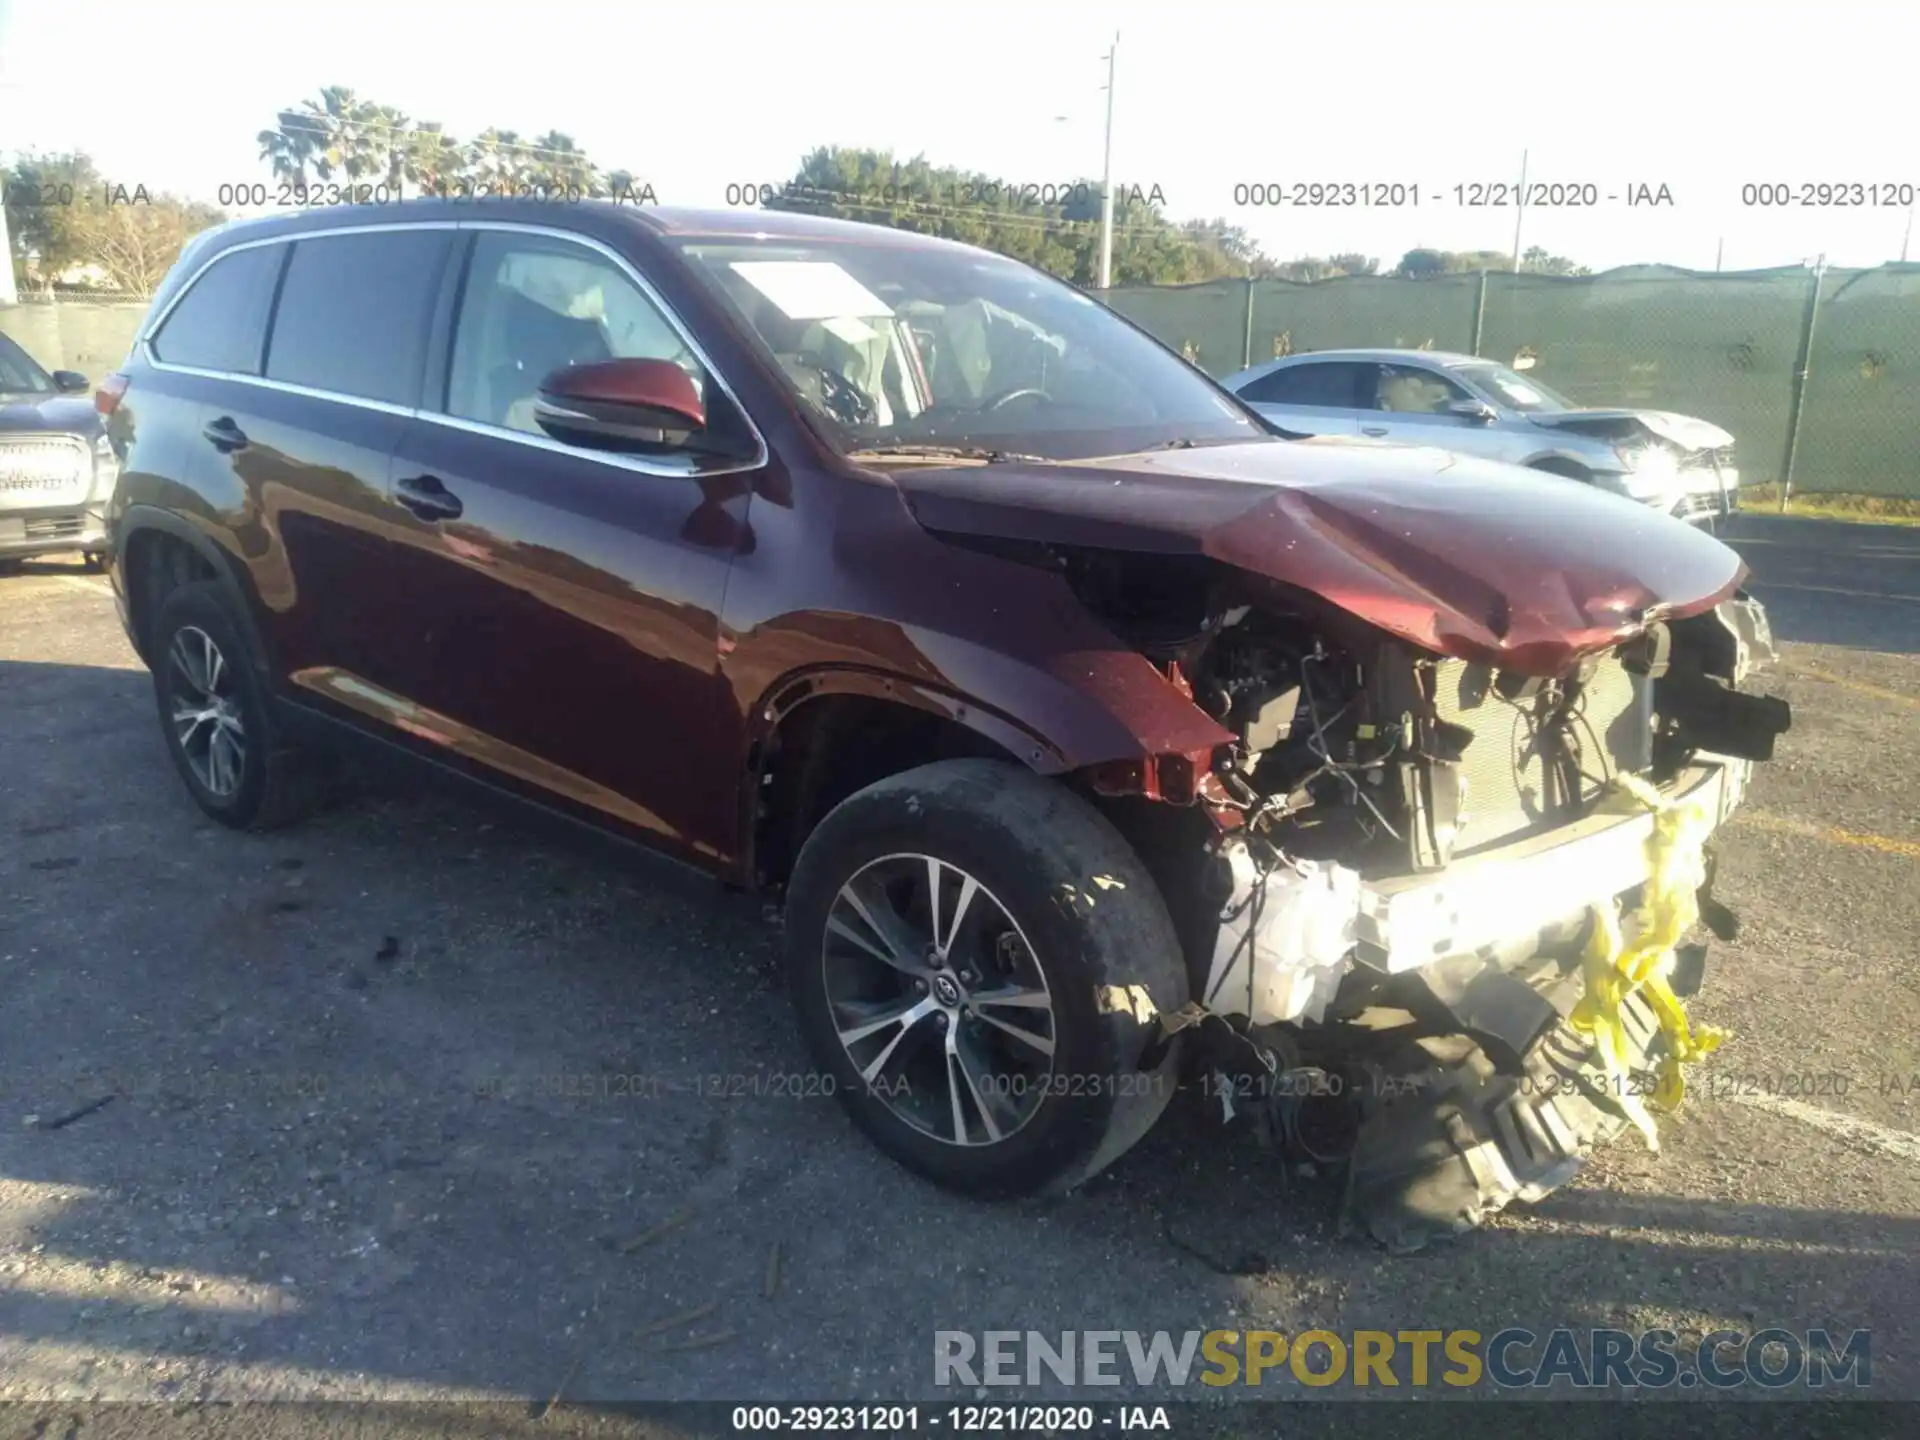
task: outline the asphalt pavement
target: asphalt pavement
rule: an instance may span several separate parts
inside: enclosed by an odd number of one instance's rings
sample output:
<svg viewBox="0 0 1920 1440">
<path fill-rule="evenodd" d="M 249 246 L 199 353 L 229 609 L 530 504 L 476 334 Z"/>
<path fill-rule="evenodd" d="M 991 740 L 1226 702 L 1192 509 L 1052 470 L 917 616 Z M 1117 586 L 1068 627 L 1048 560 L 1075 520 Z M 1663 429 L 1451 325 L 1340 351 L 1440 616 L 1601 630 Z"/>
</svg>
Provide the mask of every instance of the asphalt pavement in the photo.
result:
<svg viewBox="0 0 1920 1440">
<path fill-rule="evenodd" d="M 1295 1173 L 1184 1094 L 1147 1141 L 1082 1193 L 1049 1204 L 983 1205 L 947 1196 L 892 1166 L 811 1088 L 759 907 L 679 872 L 556 841 L 458 799 L 379 786 L 287 833 L 237 836 L 200 817 L 166 763 L 146 673 L 122 637 L 104 581 L 58 559 L 0 578 L 0 1400 L 500 1400 L 529 1416 L 560 1390 L 563 1410 L 628 1399 L 953 1401 L 933 1380 L 935 1330 L 1446 1328 L 1871 1329 L 1874 1396 L 1920 1398 L 1920 885 L 1920 530 L 1747 516 L 1732 529 L 1784 646 L 1769 687 L 1794 702 L 1796 723 L 1726 836 L 1719 892 L 1745 922 L 1738 943 L 1716 946 L 1695 1015 L 1734 1032 L 1653 1154 L 1631 1133 L 1597 1155 L 1572 1186 L 1435 1252 L 1403 1260 L 1334 1233 L 1339 1196 L 1326 1177 Z"/>
</svg>

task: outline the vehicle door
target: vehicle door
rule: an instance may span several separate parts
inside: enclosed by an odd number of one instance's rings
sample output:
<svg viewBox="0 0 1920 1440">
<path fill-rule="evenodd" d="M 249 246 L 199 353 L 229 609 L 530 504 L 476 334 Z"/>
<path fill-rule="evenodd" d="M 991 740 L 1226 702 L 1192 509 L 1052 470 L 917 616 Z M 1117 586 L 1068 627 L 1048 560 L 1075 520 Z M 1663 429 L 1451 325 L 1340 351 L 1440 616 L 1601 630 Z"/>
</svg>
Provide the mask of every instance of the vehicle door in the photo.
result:
<svg viewBox="0 0 1920 1440">
<path fill-rule="evenodd" d="M 1450 407 L 1460 403 L 1481 404 L 1466 388 L 1436 368 L 1414 363 L 1382 363 L 1369 367 L 1373 373 L 1367 411 L 1359 425 L 1361 435 L 1412 445 L 1426 445 L 1491 458 L 1501 458 L 1502 447 L 1511 444 L 1511 435 L 1496 420 L 1455 413 Z"/>
<path fill-rule="evenodd" d="M 391 618 L 410 659 L 406 684 L 384 700 L 394 721 L 459 765 L 534 797 L 624 827 L 690 857 L 728 856 L 737 840 L 737 787 L 744 723 L 719 672 L 719 615 L 733 555 L 749 542 L 747 499 L 768 452 L 686 332 L 633 263 L 596 241 L 539 228 L 477 222 L 468 229 L 463 279 L 449 304 L 443 380 L 401 442 L 392 483 L 401 601 Z M 551 439 L 534 418 L 540 381 L 567 365 L 627 357 L 673 360 L 687 370 L 707 409 L 709 430 L 731 427 L 759 459 L 727 461 L 681 449 L 628 454 Z"/>
<path fill-rule="evenodd" d="M 1308 435 L 1357 435 L 1366 406 L 1370 404 L 1371 366 L 1347 360 L 1306 360 L 1280 367 L 1247 383 L 1239 392 L 1240 398 L 1265 417 L 1291 431 Z"/>
<path fill-rule="evenodd" d="M 312 233 L 223 253 L 189 289 L 161 326 L 151 348 L 160 370 L 185 369 L 195 376 L 201 403 L 193 446 L 193 487 L 243 564 L 276 675 L 311 693 L 314 674 L 337 671 L 388 684 L 396 675 L 397 654 L 390 642 L 390 551 L 382 539 L 390 459 L 418 398 L 431 306 L 455 235 L 450 227 Z M 264 334 L 253 327 L 246 307 L 223 293 L 269 296 Z"/>
</svg>

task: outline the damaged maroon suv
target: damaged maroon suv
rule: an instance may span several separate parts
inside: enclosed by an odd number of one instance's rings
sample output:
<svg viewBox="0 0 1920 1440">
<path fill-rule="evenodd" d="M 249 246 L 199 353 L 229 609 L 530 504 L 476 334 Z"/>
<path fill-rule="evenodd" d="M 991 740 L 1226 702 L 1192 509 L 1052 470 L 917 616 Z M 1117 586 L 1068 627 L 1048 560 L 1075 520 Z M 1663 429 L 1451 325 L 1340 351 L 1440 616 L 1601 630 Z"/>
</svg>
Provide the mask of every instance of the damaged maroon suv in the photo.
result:
<svg viewBox="0 0 1920 1440">
<path fill-rule="evenodd" d="M 199 236 L 168 279 L 126 364 L 97 397 L 122 468 L 109 514 L 113 580 L 128 633 L 153 673 L 164 740 L 192 799 L 223 824 L 258 829 L 290 821 L 322 795 L 342 744 L 402 756 L 782 896 L 793 998 L 807 1043 L 855 1123 L 897 1160 L 953 1188 L 995 1196 L 1069 1187 L 1105 1167 L 1149 1130 L 1181 1079 L 1205 1079 L 1209 1109 L 1348 1168 L 1355 1220 L 1403 1246 L 1563 1182 L 1585 1148 L 1634 1116 L 1616 1081 L 1658 1067 L 1705 951 L 1667 944 L 1657 994 L 1596 995 L 1595 968 L 1649 926 L 1731 918 L 1711 898 L 1711 839 L 1788 719 L 1784 704 L 1738 688 L 1772 644 L 1738 556 L 1710 536 L 1618 497 L 1455 454 L 1289 437 L 1093 299 L 1017 263 L 955 243 L 804 216 L 433 201 L 247 221 Z M 1681 806 L 1695 827 L 1690 851 L 1671 849 Z"/>
</svg>

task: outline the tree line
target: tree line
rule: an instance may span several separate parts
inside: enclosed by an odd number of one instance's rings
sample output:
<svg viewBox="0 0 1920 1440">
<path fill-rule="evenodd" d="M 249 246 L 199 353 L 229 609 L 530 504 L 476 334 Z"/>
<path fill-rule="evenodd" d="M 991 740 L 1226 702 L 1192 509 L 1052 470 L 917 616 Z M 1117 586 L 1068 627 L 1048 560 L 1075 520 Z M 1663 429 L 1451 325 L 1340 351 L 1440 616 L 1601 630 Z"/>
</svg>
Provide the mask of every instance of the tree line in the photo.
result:
<svg viewBox="0 0 1920 1440">
<path fill-rule="evenodd" d="M 332 86 L 276 114 L 274 125 L 256 134 L 259 158 L 282 184 L 376 186 L 388 197 L 506 190 L 649 201 L 657 198 L 630 169 L 604 169 L 569 135 L 552 129 L 526 140 L 514 130 L 491 127 L 466 141 L 344 87 Z M 1019 259 L 1084 288 L 1097 283 L 1102 191 L 1092 179 L 1042 186 L 1004 185 L 980 173 L 869 149 L 819 146 L 802 157 L 790 180 L 729 197 L 764 207 L 880 223 L 973 244 Z M 7 213 L 18 282 L 47 285 L 77 268 L 96 268 L 113 288 L 144 292 L 154 289 L 190 235 L 227 217 L 213 206 L 169 194 L 134 196 L 123 204 L 88 156 L 76 153 L 19 156 L 7 172 Z M 1313 281 L 1343 276 L 1387 275 L 1415 280 L 1472 270 L 1513 268 L 1505 252 L 1412 249 L 1386 269 L 1378 258 L 1352 253 L 1281 260 L 1267 255 L 1243 228 L 1220 218 L 1174 222 L 1158 186 L 1115 185 L 1111 276 L 1115 285 L 1184 284 L 1234 277 Z M 1522 270 L 1550 274 L 1587 274 L 1585 267 L 1535 246 L 1522 256 Z"/>
</svg>

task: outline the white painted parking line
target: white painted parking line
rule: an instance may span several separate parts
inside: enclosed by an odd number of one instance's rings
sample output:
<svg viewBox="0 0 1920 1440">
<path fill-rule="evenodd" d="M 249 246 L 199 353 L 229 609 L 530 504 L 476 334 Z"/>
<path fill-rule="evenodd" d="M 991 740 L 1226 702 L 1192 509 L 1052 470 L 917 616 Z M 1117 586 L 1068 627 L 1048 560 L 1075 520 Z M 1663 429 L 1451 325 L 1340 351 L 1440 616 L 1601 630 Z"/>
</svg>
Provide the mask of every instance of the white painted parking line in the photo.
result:
<svg viewBox="0 0 1920 1440">
<path fill-rule="evenodd" d="M 1893 1129 L 1858 1117 L 1845 1115 L 1790 1098 L 1759 1093 L 1745 1094 L 1734 1092 L 1725 1097 L 1767 1112 L 1794 1119 L 1842 1139 L 1906 1160 L 1920 1162 L 1920 1135 Z"/>
</svg>

